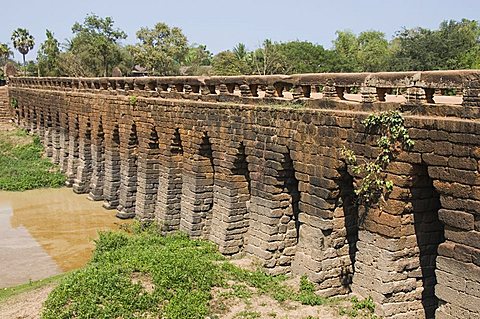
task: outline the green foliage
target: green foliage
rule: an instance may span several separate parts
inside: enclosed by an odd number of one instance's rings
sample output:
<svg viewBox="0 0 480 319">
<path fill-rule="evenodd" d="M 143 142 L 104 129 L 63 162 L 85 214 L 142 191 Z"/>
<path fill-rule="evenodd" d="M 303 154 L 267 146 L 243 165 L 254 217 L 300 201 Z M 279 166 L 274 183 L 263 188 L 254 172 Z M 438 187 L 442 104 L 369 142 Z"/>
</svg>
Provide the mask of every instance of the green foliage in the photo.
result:
<svg viewBox="0 0 480 319">
<path fill-rule="evenodd" d="M 9 46 L 5 43 L 0 43 L 0 67 L 3 67 L 8 61 L 11 56 L 13 56 L 13 52 L 10 50 Z"/>
<path fill-rule="evenodd" d="M 58 283 L 66 274 L 62 273 L 57 275 L 40 280 L 36 281 L 30 281 L 27 283 L 16 286 L 5 288 L 0 289 L 0 303 L 14 296 L 21 294 L 43 287 L 47 285 Z"/>
<path fill-rule="evenodd" d="M 133 95 L 134 96 L 130 96 L 129 99 L 129 104 L 132 106 L 136 106 L 137 102 L 137 96 Z"/>
<path fill-rule="evenodd" d="M 102 76 L 108 76 L 111 72 L 114 66 L 118 65 L 121 61 L 122 56 L 119 41 L 127 37 L 126 33 L 119 29 L 114 28 L 114 20 L 110 17 L 102 18 L 94 14 L 89 14 L 85 19 L 83 23 L 75 23 L 72 28 L 74 36 L 68 45 L 68 51 L 74 55 L 86 73 L 85 75 Z"/>
<path fill-rule="evenodd" d="M 207 49 L 205 45 L 194 45 L 189 47 L 187 54 L 184 61 L 184 65 L 188 68 L 182 73 L 185 75 L 208 75 L 208 69 L 207 67 L 211 65 L 213 54 Z"/>
<path fill-rule="evenodd" d="M 11 37 L 15 50 L 16 48 L 22 55 L 24 68 L 26 63 L 25 58 L 26 54 L 32 49 L 33 49 L 35 42 L 34 43 L 34 38 L 29 32 L 27 29 L 19 28 L 15 30 L 14 30 Z M 26 75 L 26 70 L 25 73 Z"/>
<path fill-rule="evenodd" d="M 43 151 L 43 147 L 40 142 L 39 138 L 35 136 L 32 140 L 24 131 L 18 130 L 16 131 L 6 131 L 0 132 L 0 189 L 12 191 L 21 191 L 31 189 L 46 187 L 59 187 L 63 185 L 65 181 L 65 177 L 59 172 L 58 168 L 47 159 L 42 157 Z"/>
<path fill-rule="evenodd" d="M 46 34 L 47 38 L 40 46 L 40 48 L 37 54 L 38 71 L 40 76 L 59 76 L 61 73 L 59 65 L 60 52 L 59 45 L 59 40 L 55 39 L 54 34 L 50 31 L 46 29 Z"/>
<path fill-rule="evenodd" d="M 352 297 L 350 300 L 353 307 L 346 309 L 348 308 L 341 307 L 339 313 L 341 315 L 346 315 L 354 318 L 360 316 L 363 318 L 375 319 L 379 318 L 375 315 L 374 316 L 375 305 L 372 298 L 370 296 L 360 301 L 357 297 Z"/>
<path fill-rule="evenodd" d="M 10 104 L 13 109 L 17 109 L 18 107 L 18 101 L 17 99 L 12 97 L 10 101 Z"/>
<path fill-rule="evenodd" d="M 375 113 L 370 115 L 361 123 L 365 126 L 366 134 L 373 134 L 381 136 L 377 140 L 377 145 L 380 149 L 379 153 L 376 158 L 372 161 L 359 164 L 356 156 L 354 152 L 344 147 L 342 152 L 347 164 L 351 166 L 352 172 L 356 175 L 361 176 L 359 183 L 355 190 L 358 204 L 364 205 L 367 208 L 378 203 L 386 197 L 393 189 L 393 183 L 386 179 L 385 171 L 390 162 L 394 160 L 401 150 L 408 150 L 412 148 L 415 143 L 410 138 L 407 130 L 404 125 L 404 120 L 401 114 L 397 111 L 387 111 L 389 112 Z"/>
<path fill-rule="evenodd" d="M 251 74 L 253 69 L 250 61 L 248 59 L 250 58 L 240 58 L 238 55 L 231 51 L 227 50 L 219 53 L 213 57 L 212 62 L 213 73 L 216 75 L 234 75 Z"/>
<path fill-rule="evenodd" d="M 73 316 L 80 318 L 156 317 L 171 318 L 204 318 L 208 313 L 208 305 L 211 287 L 219 283 L 218 268 L 214 262 L 222 258 L 211 243 L 203 241 L 191 240 L 183 235 L 163 237 L 151 232 L 143 232 L 132 235 L 108 232 L 100 234 L 92 261 L 84 269 L 71 274 L 53 291 L 46 302 L 42 318 L 69 318 Z M 136 273 L 151 281 L 153 288 L 150 292 L 145 289 L 145 282 L 136 282 L 132 279 Z"/>
<path fill-rule="evenodd" d="M 463 19 L 460 21 L 443 21 L 438 30 L 432 30 L 421 28 L 405 29 L 397 33 L 396 37 L 393 42 L 393 56 L 391 60 L 391 70 L 422 70 L 453 69 L 476 68 L 480 66 L 480 27 L 477 21 Z"/>
<path fill-rule="evenodd" d="M 180 71 L 180 67 L 185 60 L 189 51 L 187 40 L 180 28 L 175 27 L 171 28 L 164 23 L 157 23 L 152 29 L 146 28 L 142 28 L 135 34 L 140 42 L 130 47 L 130 51 L 134 59 L 135 63 L 147 68 L 152 75 L 178 75 Z"/>
<path fill-rule="evenodd" d="M 296 300 L 305 305 L 312 305 L 310 306 L 318 305 L 322 305 L 326 303 L 327 299 L 323 297 L 319 296 L 315 294 L 315 287 L 313 283 L 309 281 L 307 277 L 305 275 L 300 278 L 300 288 L 299 292 L 296 297 Z"/>
</svg>

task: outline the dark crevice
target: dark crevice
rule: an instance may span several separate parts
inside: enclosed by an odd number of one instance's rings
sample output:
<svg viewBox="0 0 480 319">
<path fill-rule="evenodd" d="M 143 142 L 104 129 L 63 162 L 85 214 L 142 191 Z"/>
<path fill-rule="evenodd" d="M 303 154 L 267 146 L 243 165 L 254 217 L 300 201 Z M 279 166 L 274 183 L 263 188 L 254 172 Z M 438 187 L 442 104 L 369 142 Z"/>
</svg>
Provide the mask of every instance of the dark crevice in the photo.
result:
<svg viewBox="0 0 480 319">
<path fill-rule="evenodd" d="M 241 142 L 236 155 L 233 163 L 232 174 L 235 176 L 241 176 L 243 180 L 241 181 L 245 183 L 245 186 L 238 190 L 238 194 L 242 202 L 245 206 L 245 214 L 243 217 L 245 220 L 248 219 L 248 207 L 251 195 L 251 180 L 250 173 L 248 169 L 248 164 L 246 158 L 245 147 L 242 141 Z M 243 249 L 244 243 L 244 238 L 242 238 L 242 242 L 239 247 L 239 250 Z M 249 226 L 245 226 L 245 232 L 248 227 Z"/>
<path fill-rule="evenodd" d="M 248 194 L 251 194 L 251 181 L 250 174 L 248 168 L 248 164 L 246 159 L 245 148 L 243 142 L 242 142 L 239 147 L 238 152 L 234 161 L 234 166 L 232 170 L 232 174 L 235 175 L 239 175 L 244 176 L 247 183 L 248 190 Z"/>
<path fill-rule="evenodd" d="M 183 149 L 180 135 L 179 130 L 177 127 L 174 131 L 174 132 L 172 140 L 170 147 L 171 154 L 174 156 L 175 155 L 183 155 Z"/>
<path fill-rule="evenodd" d="M 354 181 L 352 177 L 344 167 L 343 169 L 339 170 L 340 178 L 336 182 L 340 191 L 339 196 L 338 206 L 342 207 L 344 215 L 344 226 L 346 230 L 346 238 L 349 250 L 349 256 L 351 267 L 347 267 L 342 270 L 342 285 L 345 287 L 350 287 L 352 282 L 355 270 L 356 256 L 358 250 L 357 245 L 359 233 L 359 216 L 358 207 L 356 203 L 356 196 L 354 190 Z"/>
<path fill-rule="evenodd" d="M 281 180 L 283 181 L 284 187 L 291 198 L 291 205 L 293 214 L 293 218 L 295 223 L 296 235 L 297 244 L 300 236 L 300 232 L 301 224 L 299 218 L 299 204 L 300 200 L 299 183 L 295 176 L 295 172 L 292 159 L 289 150 L 284 156 L 284 160 L 282 165 L 283 171 L 279 172 Z"/>
<path fill-rule="evenodd" d="M 422 274 L 422 283 L 423 287 L 422 298 L 422 303 L 426 318 L 434 318 L 436 310 L 438 306 L 438 299 L 435 295 L 435 286 L 437 282 L 435 270 L 436 268 L 436 260 L 438 253 L 438 247 L 444 240 L 444 226 L 440 221 L 438 215 L 438 211 L 441 207 L 439 195 L 435 189 L 431 178 L 429 178 L 425 163 L 415 170 L 417 176 L 415 185 L 410 189 L 412 196 L 412 204 L 414 216 L 414 225 L 417 242 L 420 252 L 420 266 Z"/>
</svg>

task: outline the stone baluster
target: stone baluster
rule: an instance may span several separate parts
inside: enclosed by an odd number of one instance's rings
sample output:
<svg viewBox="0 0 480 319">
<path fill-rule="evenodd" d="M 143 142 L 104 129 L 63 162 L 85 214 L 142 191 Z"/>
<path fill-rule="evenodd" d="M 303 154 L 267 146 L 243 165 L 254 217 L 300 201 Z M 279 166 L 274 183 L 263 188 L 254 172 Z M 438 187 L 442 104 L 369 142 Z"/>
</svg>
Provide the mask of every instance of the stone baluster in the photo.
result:
<svg viewBox="0 0 480 319">
<path fill-rule="evenodd" d="M 406 98 L 408 104 L 419 104 L 426 103 L 427 101 L 425 91 L 422 87 L 411 86 L 406 89 L 405 99 Z"/>
<path fill-rule="evenodd" d="M 473 106 L 477 107 L 480 106 L 480 80 L 472 80 L 474 81 L 469 81 L 464 84 L 462 105 L 467 106 Z"/>
<path fill-rule="evenodd" d="M 334 82 L 332 79 L 328 79 L 324 85 L 323 88 L 323 98 L 328 99 L 334 99 L 338 98 L 338 97 Z"/>
</svg>

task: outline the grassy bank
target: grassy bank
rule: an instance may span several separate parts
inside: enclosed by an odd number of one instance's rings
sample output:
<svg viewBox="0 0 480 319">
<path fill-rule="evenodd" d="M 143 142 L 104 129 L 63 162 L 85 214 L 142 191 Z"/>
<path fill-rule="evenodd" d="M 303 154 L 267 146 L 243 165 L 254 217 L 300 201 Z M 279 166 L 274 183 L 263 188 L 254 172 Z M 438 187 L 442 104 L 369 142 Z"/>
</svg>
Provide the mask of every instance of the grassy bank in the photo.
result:
<svg viewBox="0 0 480 319">
<path fill-rule="evenodd" d="M 64 185 L 65 177 L 61 174 L 56 166 L 51 163 L 48 159 L 43 157 L 43 148 L 38 137 L 29 135 L 23 130 L 15 129 L 17 130 L 0 130 L 0 190 L 17 191 L 48 187 L 59 187 Z"/>
<path fill-rule="evenodd" d="M 59 282 L 66 274 L 62 273 L 57 275 L 36 281 L 33 281 L 23 284 L 12 287 L 0 289 L 0 303 L 12 297 L 43 287 L 50 284 L 55 284 Z"/>
<path fill-rule="evenodd" d="M 305 305 L 331 305 L 336 307 L 336 313 L 341 312 L 353 317 L 363 315 L 370 317 L 373 305 L 369 301 L 352 303 L 339 299 L 328 299 L 317 296 L 314 292 L 314 285 L 303 276 L 296 288 L 285 284 L 285 276 L 271 276 L 259 271 L 251 271 L 240 268 L 225 260 L 211 243 L 205 241 L 191 240 L 183 235 L 161 236 L 152 230 L 129 234 L 122 232 L 107 232 L 100 235 L 92 260 L 86 267 L 65 276 L 46 300 L 42 318 L 204 318 L 220 318 L 227 311 L 232 300 L 237 304 L 242 302 L 247 304 L 262 296 L 267 296 L 278 303 L 294 302 Z M 253 309 L 246 311 L 240 311 L 234 318 L 260 318 L 260 314 Z M 277 315 L 272 311 L 271 318 Z M 304 316 L 311 319 L 316 317 Z"/>
</svg>

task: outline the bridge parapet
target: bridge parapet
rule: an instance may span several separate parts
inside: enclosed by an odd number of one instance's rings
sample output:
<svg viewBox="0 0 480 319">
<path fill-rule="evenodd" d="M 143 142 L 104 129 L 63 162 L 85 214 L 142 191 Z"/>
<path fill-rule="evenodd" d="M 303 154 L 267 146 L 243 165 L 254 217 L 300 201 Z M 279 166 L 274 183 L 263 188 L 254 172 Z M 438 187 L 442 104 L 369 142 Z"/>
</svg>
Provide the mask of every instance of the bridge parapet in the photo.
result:
<svg viewBox="0 0 480 319">
<path fill-rule="evenodd" d="M 286 102 L 297 100 L 308 100 L 329 99 L 350 100 L 366 103 L 393 101 L 389 96 L 395 96 L 397 102 L 435 104 L 435 97 L 456 95 L 458 99 L 447 103 L 468 106 L 480 106 L 480 70 L 463 70 L 456 71 L 391 72 L 369 73 L 330 73 L 287 75 L 194 77 L 188 76 L 173 77 L 105 78 L 64 78 L 52 77 L 48 78 L 24 77 L 10 79 L 10 86 L 15 87 L 24 87 L 64 91 L 83 91 L 88 92 L 107 91 L 111 94 L 126 95 L 134 95 L 149 97 L 168 97 L 210 101 L 251 103 L 268 102 Z M 355 92 L 357 96 L 350 94 Z"/>
</svg>

